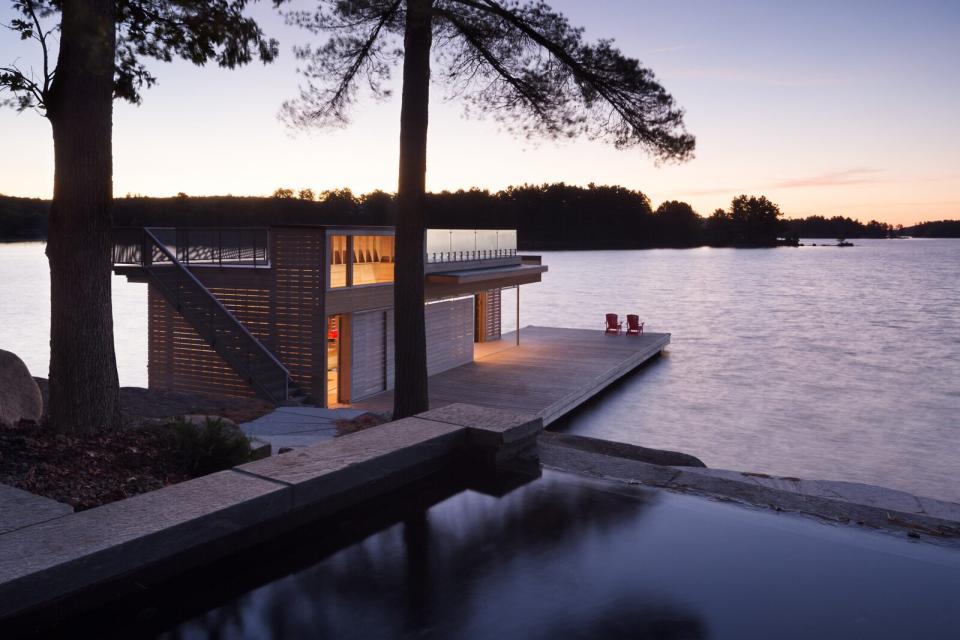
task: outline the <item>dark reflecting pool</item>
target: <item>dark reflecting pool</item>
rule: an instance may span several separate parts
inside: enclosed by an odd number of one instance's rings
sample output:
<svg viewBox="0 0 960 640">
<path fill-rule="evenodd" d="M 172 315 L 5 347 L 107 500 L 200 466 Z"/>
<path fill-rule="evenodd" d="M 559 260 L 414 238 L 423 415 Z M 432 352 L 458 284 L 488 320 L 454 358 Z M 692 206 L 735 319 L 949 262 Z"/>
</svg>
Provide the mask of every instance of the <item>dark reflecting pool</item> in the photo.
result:
<svg viewBox="0 0 960 640">
<path fill-rule="evenodd" d="M 381 503 L 370 521 L 349 521 L 336 527 L 303 532 L 264 549 L 227 571 L 215 566 L 142 609 L 123 632 L 126 637 L 159 630 L 168 638 L 672 638 L 960 638 L 960 551 L 878 533 L 675 494 L 546 471 L 542 476 L 499 497 L 440 483 L 416 499 L 397 495 Z"/>
</svg>

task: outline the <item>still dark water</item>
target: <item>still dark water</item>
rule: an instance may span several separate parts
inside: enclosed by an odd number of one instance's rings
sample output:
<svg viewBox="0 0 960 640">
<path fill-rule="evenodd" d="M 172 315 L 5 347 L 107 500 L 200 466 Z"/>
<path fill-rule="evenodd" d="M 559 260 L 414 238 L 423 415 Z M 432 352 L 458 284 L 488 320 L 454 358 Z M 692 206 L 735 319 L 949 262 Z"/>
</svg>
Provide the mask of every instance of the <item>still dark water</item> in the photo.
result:
<svg viewBox="0 0 960 640">
<path fill-rule="evenodd" d="M 203 610 L 167 628 L 164 638 L 330 638 L 555 639 L 559 638 L 702 639 L 943 639 L 960 637 L 960 609 L 955 606 L 960 587 L 960 557 L 955 550 L 915 543 L 902 538 L 679 495 L 551 472 L 501 498 L 465 490 L 422 510 L 408 510 L 394 523 L 317 559 L 317 538 L 308 535 L 285 545 L 285 554 L 305 558 L 301 565 L 207 608 L 202 603 L 219 590 L 205 587 L 148 608 L 153 616 L 174 614 L 185 601 Z M 280 562 L 274 555 L 262 552 L 260 565 Z"/>
<path fill-rule="evenodd" d="M 548 252 L 543 257 L 550 270 L 542 283 L 522 288 L 522 324 L 600 329 L 604 312 L 639 313 L 648 330 L 674 334 L 669 353 L 557 426 L 572 432 L 692 453 L 713 467 L 813 478 L 861 481 L 960 503 L 960 240 L 917 240 L 859 241 L 853 248 L 809 247 L 762 250 L 709 249 L 620 252 Z M 48 279 L 42 243 L 0 245 L 0 347 L 18 353 L 37 376 L 46 374 L 48 355 Z M 146 385 L 146 287 L 114 278 L 115 319 L 121 384 L 135 386 Z"/>
</svg>

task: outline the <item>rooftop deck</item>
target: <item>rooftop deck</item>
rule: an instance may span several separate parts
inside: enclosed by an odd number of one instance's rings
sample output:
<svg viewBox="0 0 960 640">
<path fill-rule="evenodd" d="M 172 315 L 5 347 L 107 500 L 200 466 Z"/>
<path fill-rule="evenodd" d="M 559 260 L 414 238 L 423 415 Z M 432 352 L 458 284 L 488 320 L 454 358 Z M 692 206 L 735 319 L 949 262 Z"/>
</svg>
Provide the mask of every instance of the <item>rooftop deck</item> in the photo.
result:
<svg viewBox="0 0 960 640">
<path fill-rule="evenodd" d="M 607 336 L 600 330 L 568 329 L 530 326 L 522 329 L 519 346 L 493 351 L 491 342 L 481 346 L 473 362 L 430 377 L 430 409 L 460 402 L 483 406 L 515 409 L 538 415 L 549 425 L 640 365 L 660 353 L 670 342 L 670 333 L 648 333 L 639 337 Z M 374 411 L 389 411 L 393 405 L 393 391 L 388 392 L 354 403 L 351 407 Z M 500 343 L 513 345 L 515 334 L 504 334 Z"/>
</svg>

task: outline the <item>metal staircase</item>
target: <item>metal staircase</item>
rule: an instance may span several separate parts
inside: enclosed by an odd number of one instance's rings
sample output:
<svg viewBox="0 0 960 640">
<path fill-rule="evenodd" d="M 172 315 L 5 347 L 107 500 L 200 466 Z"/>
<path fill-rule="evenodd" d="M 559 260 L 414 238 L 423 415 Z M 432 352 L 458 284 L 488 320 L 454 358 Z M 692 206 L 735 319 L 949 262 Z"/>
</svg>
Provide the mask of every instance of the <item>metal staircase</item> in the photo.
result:
<svg viewBox="0 0 960 640">
<path fill-rule="evenodd" d="M 135 263 L 141 267 L 151 283 L 232 369 L 254 389 L 259 396 L 275 404 L 308 402 L 309 398 L 293 383 L 288 369 L 191 273 L 150 228 L 143 228 L 139 245 L 128 241 L 122 244 L 124 256 L 120 260 L 127 264 Z"/>
</svg>

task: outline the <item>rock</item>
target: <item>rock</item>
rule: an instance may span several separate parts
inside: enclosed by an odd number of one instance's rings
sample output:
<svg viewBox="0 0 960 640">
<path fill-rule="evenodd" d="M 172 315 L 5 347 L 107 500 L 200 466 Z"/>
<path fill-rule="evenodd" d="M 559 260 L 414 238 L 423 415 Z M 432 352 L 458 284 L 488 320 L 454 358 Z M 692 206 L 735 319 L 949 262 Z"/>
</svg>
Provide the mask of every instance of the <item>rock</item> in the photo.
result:
<svg viewBox="0 0 960 640">
<path fill-rule="evenodd" d="M 272 445 L 268 442 L 256 438 L 250 437 L 249 440 L 251 452 L 250 455 L 250 461 L 254 461 L 269 457 L 272 455 Z"/>
<path fill-rule="evenodd" d="M 337 435 L 343 435 L 356 432 L 390 422 L 390 419 L 379 413 L 365 412 L 351 419 L 339 419 L 334 422 L 337 429 Z"/>
<path fill-rule="evenodd" d="M 697 467 L 706 468 L 705 464 L 697 458 L 685 453 L 654 449 L 628 444 L 581 436 L 546 431 L 540 434 L 541 439 L 552 444 L 610 456 L 638 461 L 661 466 Z"/>
<path fill-rule="evenodd" d="M 36 422 L 41 419 L 43 411 L 43 400 L 40 390 L 23 361 L 11 352 L 0 350 L 0 424 L 7 425 L 13 425 L 22 420 Z"/>
</svg>

